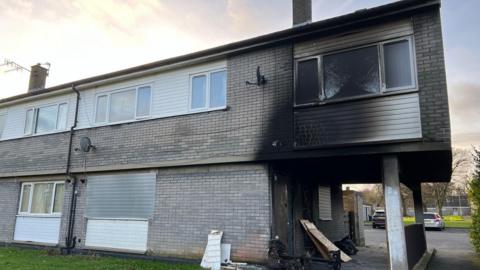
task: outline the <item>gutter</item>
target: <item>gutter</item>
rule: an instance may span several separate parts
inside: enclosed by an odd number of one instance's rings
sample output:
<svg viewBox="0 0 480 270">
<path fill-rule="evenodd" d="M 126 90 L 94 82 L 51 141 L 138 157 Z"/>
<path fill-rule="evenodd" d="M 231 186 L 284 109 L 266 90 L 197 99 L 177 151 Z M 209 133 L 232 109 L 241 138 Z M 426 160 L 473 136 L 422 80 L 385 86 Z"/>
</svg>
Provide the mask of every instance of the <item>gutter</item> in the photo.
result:
<svg viewBox="0 0 480 270">
<path fill-rule="evenodd" d="M 66 248 L 67 252 L 69 255 L 71 251 L 75 246 L 75 242 L 76 238 L 72 236 L 74 228 L 76 207 L 77 197 L 78 192 L 77 189 L 77 177 L 70 172 L 71 159 L 72 151 L 73 139 L 74 131 L 77 126 L 80 95 L 79 91 L 76 88 L 75 84 L 72 84 L 71 88 L 76 94 L 76 104 L 75 109 L 74 122 L 70 129 L 68 153 L 65 174 L 68 179 L 72 179 L 69 181 L 73 181 L 72 186 L 72 192 L 69 210 L 68 231 L 67 229 Z"/>
</svg>

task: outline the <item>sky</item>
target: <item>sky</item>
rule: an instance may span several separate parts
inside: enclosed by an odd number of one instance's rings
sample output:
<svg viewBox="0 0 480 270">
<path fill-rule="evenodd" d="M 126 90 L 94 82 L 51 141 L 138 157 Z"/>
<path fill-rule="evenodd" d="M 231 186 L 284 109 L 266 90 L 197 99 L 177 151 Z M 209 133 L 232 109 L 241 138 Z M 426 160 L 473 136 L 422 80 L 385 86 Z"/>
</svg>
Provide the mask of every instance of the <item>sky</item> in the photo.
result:
<svg viewBox="0 0 480 270">
<path fill-rule="evenodd" d="M 0 65 L 7 59 L 27 68 L 37 63 L 51 63 L 50 74 L 47 80 L 47 87 L 196 51 L 292 27 L 291 0 L 117 0 L 0 0 Z M 476 80 L 480 73 L 480 31 L 479 0 L 443 0 L 441 8 L 453 142 L 454 147 L 467 147 L 480 144 L 480 81 Z M 362 9 L 393 2 L 389 0 L 348 0 L 342 1 L 312 0 L 313 22 Z M 29 73 L 13 70 L 7 66 L 0 66 L 0 99 L 27 92 Z"/>
</svg>

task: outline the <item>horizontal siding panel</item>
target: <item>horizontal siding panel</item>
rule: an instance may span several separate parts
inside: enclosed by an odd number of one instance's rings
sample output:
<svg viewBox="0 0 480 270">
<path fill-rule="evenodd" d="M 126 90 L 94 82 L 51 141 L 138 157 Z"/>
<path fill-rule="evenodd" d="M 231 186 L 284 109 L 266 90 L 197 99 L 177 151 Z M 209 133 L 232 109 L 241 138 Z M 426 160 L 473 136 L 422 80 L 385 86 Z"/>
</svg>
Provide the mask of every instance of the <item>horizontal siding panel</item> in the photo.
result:
<svg viewBox="0 0 480 270">
<path fill-rule="evenodd" d="M 142 173 L 140 174 L 122 174 L 93 176 L 89 177 L 87 181 L 86 216 L 90 218 L 142 218 L 149 219 L 153 214 L 155 189 L 156 173 Z"/>
<path fill-rule="evenodd" d="M 295 58 L 299 58 L 328 52 L 347 48 L 386 40 L 413 34 L 413 27 L 410 19 L 406 19 L 400 21 L 392 22 L 367 28 L 359 29 L 352 32 L 344 33 L 340 35 L 336 35 L 309 40 L 294 44 L 294 52 Z"/>
<path fill-rule="evenodd" d="M 403 95 L 379 97 L 370 99 L 318 106 L 309 108 L 304 108 L 296 109 L 295 114 L 295 141 L 297 147 L 309 147 L 385 141 L 412 139 L 417 139 L 422 137 L 418 92 Z"/>
<path fill-rule="evenodd" d="M 86 238 L 85 243 L 86 247 L 91 248 L 104 248 L 109 249 L 130 250 L 138 252 L 145 252 L 147 249 L 148 225 L 148 221 L 136 220 L 119 220 L 97 219 L 89 219 L 87 222 Z"/>
<path fill-rule="evenodd" d="M 21 216 L 17 216 L 14 235 L 14 241 L 27 241 L 52 244 L 57 244 L 59 241 L 60 227 L 61 217 L 39 217 Z"/>
</svg>

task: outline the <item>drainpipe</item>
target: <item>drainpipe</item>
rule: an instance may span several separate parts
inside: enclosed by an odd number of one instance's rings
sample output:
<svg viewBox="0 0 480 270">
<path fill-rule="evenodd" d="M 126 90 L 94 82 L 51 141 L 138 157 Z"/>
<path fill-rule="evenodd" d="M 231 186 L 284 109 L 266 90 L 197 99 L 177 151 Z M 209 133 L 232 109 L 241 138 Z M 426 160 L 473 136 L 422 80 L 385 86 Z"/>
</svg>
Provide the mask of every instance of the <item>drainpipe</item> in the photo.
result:
<svg viewBox="0 0 480 270">
<path fill-rule="evenodd" d="M 70 172 L 72 149 L 74 130 L 77 126 L 80 95 L 79 91 L 76 89 L 74 84 L 72 84 L 72 89 L 76 94 L 76 104 L 75 109 L 74 122 L 70 129 L 68 154 L 67 158 L 66 171 L 65 173 L 68 179 L 71 179 L 72 183 L 72 196 L 71 196 L 68 226 L 67 236 L 66 241 L 66 245 L 67 253 L 70 253 L 75 246 L 75 237 L 73 237 L 73 233 L 74 227 L 76 206 L 77 196 L 78 191 L 77 190 L 77 177 Z"/>
</svg>

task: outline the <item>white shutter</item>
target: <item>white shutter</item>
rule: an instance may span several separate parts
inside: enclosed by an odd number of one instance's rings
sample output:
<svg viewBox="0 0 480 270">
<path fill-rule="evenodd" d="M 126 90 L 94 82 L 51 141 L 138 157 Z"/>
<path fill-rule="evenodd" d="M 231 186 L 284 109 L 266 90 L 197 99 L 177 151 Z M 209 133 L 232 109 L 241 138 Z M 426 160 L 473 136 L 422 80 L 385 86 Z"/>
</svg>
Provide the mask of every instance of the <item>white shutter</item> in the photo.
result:
<svg viewBox="0 0 480 270">
<path fill-rule="evenodd" d="M 42 243 L 57 244 L 59 241 L 60 227 L 61 217 L 46 217 L 24 216 L 17 216 L 16 223 L 14 235 L 14 241 L 29 241 Z"/>
<path fill-rule="evenodd" d="M 332 220 L 332 216 L 331 195 L 331 190 L 330 186 L 318 186 L 319 215 L 319 219 L 322 220 Z"/>
</svg>

